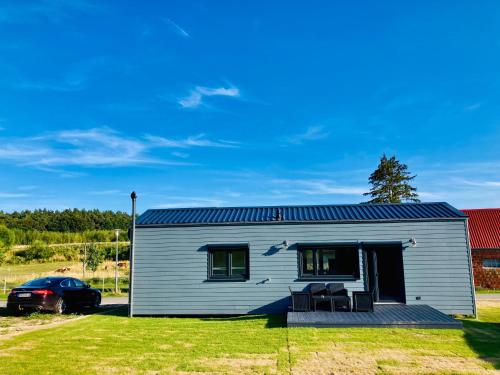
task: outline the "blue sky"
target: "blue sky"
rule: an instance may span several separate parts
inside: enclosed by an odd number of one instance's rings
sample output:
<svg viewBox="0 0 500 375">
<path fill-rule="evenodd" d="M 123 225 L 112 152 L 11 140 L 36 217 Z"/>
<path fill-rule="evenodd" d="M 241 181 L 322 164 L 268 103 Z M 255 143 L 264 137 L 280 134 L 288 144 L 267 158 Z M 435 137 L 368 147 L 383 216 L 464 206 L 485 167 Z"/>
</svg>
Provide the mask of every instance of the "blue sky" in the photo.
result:
<svg viewBox="0 0 500 375">
<path fill-rule="evenodd" d="M 192 1 L 133 1 L 0 1 L 0 209 L 7 211 L 45 207 L 58 210 L 72 207 L 129 210 L 129 191 L 137 190 L 140 210 L 155 207 L 346 203 L 364 202 L 362 193 L 368 189 L 367 180 L 382 153 L 394 154 L 419 176 L 414 180 L 423 201 L 447 201 L 460 208 L 500 207 L 500 3 L 496 1 L 472 2 L 468 1 L 394 2 L 271 1 L 267 2 Z"/>
</svg>

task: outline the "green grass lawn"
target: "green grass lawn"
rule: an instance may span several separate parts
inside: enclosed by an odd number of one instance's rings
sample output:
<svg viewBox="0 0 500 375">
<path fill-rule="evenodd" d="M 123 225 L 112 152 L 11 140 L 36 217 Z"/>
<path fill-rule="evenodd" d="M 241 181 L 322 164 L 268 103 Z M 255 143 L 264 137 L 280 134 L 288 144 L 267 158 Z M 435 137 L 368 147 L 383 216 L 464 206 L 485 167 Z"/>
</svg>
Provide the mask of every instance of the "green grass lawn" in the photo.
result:
<svg viewBox="0 0 500 375">
<path fill-rule="evenodd" d="M 284 316 L 247 316 L 227 318 L 126 318 L 124 310 L 90 317 L 53 328 L 31 332 L 10 338 L 0 339 L 1 374 L 39 374 L 58 373 L 73 374 L 140 373 L 169 374 L 173 373 L 220 374 L 327 374 L 331 373 L 366 374 L 382 373 L 387 374 L 414 373 L 437 374 L 458 374 L 493 373 L 500 368 L 500 304 L 491 302 L 485 304 L 481 303 L 479 312 L 482 320 L 464 320 L 464 330 L 398 329 L 379 329 L 357 328 L 343 329 L 285 328 Z"/>
<path fill-rule="evenodd" d="M 495 294 L 500 293 L 500 289 L 485 289 L 479 288 L 475 290 L 476 292 L 476 294 Z"/>
</svg>

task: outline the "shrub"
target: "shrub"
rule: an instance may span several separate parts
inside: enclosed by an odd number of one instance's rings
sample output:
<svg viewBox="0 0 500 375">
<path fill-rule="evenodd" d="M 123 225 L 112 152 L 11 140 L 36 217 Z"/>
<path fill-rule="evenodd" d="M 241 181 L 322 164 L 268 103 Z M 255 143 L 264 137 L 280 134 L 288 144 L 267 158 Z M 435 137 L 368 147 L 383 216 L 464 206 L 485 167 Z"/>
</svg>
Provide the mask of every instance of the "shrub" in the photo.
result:
<svg viewBox="0 0 500 375">
<path fill-rule="evenodd" d="M 26 260 L 49 260 L 54 254 L 54 250 L 45 243 L 39 240 L 36 240 L 25 250 L 23 255 Z"/>
</svg>

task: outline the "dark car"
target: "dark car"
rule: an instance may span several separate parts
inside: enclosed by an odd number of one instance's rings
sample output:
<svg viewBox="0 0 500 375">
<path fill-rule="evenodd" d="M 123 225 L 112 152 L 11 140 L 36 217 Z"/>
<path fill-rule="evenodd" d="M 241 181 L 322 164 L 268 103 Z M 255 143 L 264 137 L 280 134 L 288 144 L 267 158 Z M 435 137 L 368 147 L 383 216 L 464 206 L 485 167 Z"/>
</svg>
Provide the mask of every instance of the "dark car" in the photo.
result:
<svg viewBox="0 0 500 375">
<path fill-rule="evenodd" d="M 12 289 L 8 297 L 7 308 L 14 312 L 18 312 L 24 310 L 44 310 L 53 311 L 57 313 L 64 313 L 68 308 L 97 307 L 101 304 L 101 294 L 99 290 L 91 288 L 89 285 L 80 280 L 69 277 L 45 277 L 32 280 L 16 288 Z"/>
</svg>

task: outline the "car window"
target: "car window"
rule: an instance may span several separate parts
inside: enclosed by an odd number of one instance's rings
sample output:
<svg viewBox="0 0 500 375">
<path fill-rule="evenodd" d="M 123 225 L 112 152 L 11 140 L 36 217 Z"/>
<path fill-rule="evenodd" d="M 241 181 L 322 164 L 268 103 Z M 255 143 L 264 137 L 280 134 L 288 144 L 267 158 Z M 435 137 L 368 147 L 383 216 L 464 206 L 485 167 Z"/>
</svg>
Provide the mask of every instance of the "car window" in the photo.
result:
<svg viewBox="0 0 500 375">
<path fill-rule="evenodd" d="M 85 284 L 81 281 L 77 279 L 72 279 L 75 284 L 76 287 L 81 288 L 85 286 Z"/>
<path fill-rule="evenodd" d="M 62 281 L 61 284 L 62 287 L 74 287 L 74 283 L 73 283 L 72 279 L 66 279 Z"/>
<path fill-rule="evenodd" d="M 56 280 L 48 278 L 41 278 L 39 279 L 35 279 L 22 284 L 23 287 L 46 287 L 54 285 L 59 280 Z"/>
</svg>

